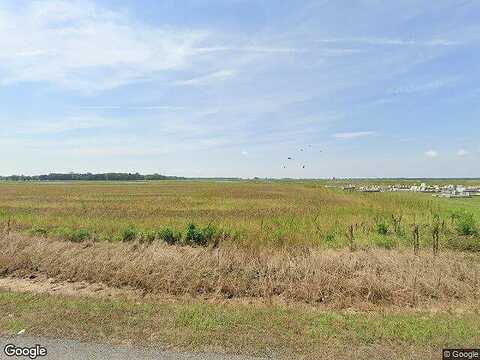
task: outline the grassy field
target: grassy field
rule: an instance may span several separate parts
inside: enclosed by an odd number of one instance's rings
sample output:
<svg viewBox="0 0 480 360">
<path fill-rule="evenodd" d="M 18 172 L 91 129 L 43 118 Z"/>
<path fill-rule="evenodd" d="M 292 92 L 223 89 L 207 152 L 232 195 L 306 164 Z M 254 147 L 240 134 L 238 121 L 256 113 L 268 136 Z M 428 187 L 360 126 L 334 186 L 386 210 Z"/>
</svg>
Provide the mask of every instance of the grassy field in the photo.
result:
<svg viewBox="0 0 480 360">
<path fill-rule="evenodd" d="M 421 245 L 430 246 L 431 232 L 436 223 L 442 226 L 441 242 L 447 247 L 476 247 L 475 240 L 462 238 L 461 235 L 473 235 L 476 222 L 480 221 L 480 198 L 468 199 L 439 199 L 423 194 L 399 193 L 380 193 L 374 194 L 348 193 L 335 189 L 326 189 L 323 182 L 212 182 L 190 181 L 163 181 L 141 183 L 112 182 L 108 183 L 78 182 L 54 183 L 0 183 L 0 221 L 11 230 L 57 238 L 83 241 L 88 239 L 113 241 L 162 238 L 162 230 L 169 229 L 179 243 L 184 238 L 189 224 L 194 224 L 200 230 L 210 224 L 214 235 L 225 241 L 252 246 L 272 246 L 276 247 L 309 246 L 335 248 L 347 246 L 351 241 L 351 232 L 356 246 L 375 246 L 389 248 L 401 246 L 410 246 L 412 227 L 419 224 Z M 467 231 L 459 230 L 459 222 L 469 221 Z M 470 214 L 471 219 L 465 219 L 465 213 Z"/>
<path fill-rule="evenodd" d="M 270 305 L 225 304 L 221 305 L 189 300 L 175 301 L 143 301 L 79 298 L 19 293 L 0 291 L 0 308 L 4 315 L 0 320 L 0 333 L 14 334 L 25 328 L 29 335 L 42 335 L 64 337 L 99 342 L 125 343 L 139 345 L 151 345 L 168 344 L 169 348 L 251 354 L 276 358 L 369 359 L 438 359 L 442 347 L 476 347 L 480 340 L 480 317 L 478 313 L 447 313 L 415 312 L 353 313 L 338 311 L 324 311 L 309 307 Z"/>
<path fill-rule="evenodd" d="M 129 182 L 0 183 L 0 275 L 3 279 L 42 278 L 74 284 L 73 289 L 82 289 L 83 283 L 123 291 L 130 289 L 142 295 L 134 300 L 119 295 L 109 299 L 102 298 L 94 291 L 85 298 L 57 295 L 54 289 L 42 295 L 0 288 L 0 313 L 8 315 L 0 319 L 0 333 L 14 333 L 24 328 L 32 335 L 65 336 L 79 339 L 157 345 L 202 351 L 213 350 L 290 357 L 379 359 L 384 358 L 436 358 L 442 346 L 478 346 L 480 293 L 480 198 L 462 199 L 442 199 L 423 194 L 403 193 L 352 193 L 325 187 L 326 181 L 246 181 L 240 182 L 160 181 L 156 182 Z M 420 248 L 415 253 L 412 247 L 414 228 L 418 230 Z M 436 234 L 440 245 L 437 254 L 432 251 Z"/>
</svg>

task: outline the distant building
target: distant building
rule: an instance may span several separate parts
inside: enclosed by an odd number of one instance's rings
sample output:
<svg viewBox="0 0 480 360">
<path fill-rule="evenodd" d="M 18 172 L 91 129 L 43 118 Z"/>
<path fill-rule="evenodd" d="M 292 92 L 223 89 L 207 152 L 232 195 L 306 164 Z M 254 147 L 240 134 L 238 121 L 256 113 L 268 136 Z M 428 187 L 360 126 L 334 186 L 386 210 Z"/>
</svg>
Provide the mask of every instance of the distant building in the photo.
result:
<svg viewBox="0 0 480 360">
<path fill-rule="evenodd" d="M 450 185 L 445 188 L 439 196 L 441 197 L 450 198 L 467 198 L 471 197 L 471 193 L 467 191 L 466 187 L 465 187 L 461 185 L 453 186 L 455 185 Z"/>
</svg>

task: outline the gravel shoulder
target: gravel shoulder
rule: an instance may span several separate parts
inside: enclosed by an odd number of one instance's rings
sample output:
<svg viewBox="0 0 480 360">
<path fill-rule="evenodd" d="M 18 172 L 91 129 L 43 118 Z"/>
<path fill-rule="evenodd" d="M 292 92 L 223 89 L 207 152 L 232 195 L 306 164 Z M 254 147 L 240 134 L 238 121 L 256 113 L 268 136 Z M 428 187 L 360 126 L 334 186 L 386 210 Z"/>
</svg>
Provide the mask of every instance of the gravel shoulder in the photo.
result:
<svg viewBox="0 0 480 360">
<path fill-rule="evenodd" d="M 98 360 L 129 360 L 133 359 L 142 360 L 151 360 L 155 359 L 164 360 L 250 360 L 261 359 L 245 356 L 238 356 L 207 353 L 200 354 L 190 353 L 180 353 L 168 351 L 156 350 L 148 350 L 124 346 L 115 346 L 103 344 L 81 342 L 69 340 L 53 339 L 42 337 L 20 336 L 0 336 L 0 340 L 1 350 L 0 359 L 13 359 L 10 357 L 6 356 L 4 349 L 7 344 L 12 344 L 19 347 L 34 347 L 38 344 L 47 349 L 47 356 L 41 357 L 37 359 L 61 360 L 93 359 Z M 13 357 L 18 359 L 20 357 Z"/>
</svg>

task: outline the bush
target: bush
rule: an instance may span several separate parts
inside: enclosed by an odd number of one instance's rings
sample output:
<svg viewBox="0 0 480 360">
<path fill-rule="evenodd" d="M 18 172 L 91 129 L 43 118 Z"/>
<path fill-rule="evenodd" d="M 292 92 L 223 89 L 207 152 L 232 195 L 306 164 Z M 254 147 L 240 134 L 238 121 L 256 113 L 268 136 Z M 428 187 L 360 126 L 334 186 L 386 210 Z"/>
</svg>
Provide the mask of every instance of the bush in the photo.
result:
<svg viewBox="0 0 480 360">
<path fill-rule="evenodd" d="M 182 233 L 183 232 L 175 231 L 168 227 L 164 227 L 156 232 L 156 237 L 164 241 L 170 245 L 206 246 L 210 244 L 217 246 L 223 237 L 231 237 L 231 234 L 219 229 L 215 225 L 210 224 L 205 227 L 200 229 L 194 224 L 192 223 L 187 226 L 184 237 Z"/>
<path fill-rule="evenodd" d="M 479 237 L 467 236 L 469 237 L 463 237 L 449 238 L 446 245 L 450 249 L 458 251 L 479 252 L 480 252 L 480 241 Z"/>
<path fill-rule="evenodd" d="M 30 230 L 31 235 L 38 236 L 46 237 L 48 234 L 48 229 L 41 227 L 34 227 L 34 228 Z"/>
<path fill-rule="evenodd" d="M 91 237 L 91 235 L 89 231 L 85 229 L 79 229 L 73 231 L 69 234 L 68 239 L 69 240 L 73 242 L 83 242 L 90 239 Z"/>
<path fill-rule="evenodd" d="M 456 229 L 459 235 L 466 236 L 470 236 L 478 234 L 478 231 L 476 221 L 473 214 L 468 212 L 464 212 L 462 213 L 458 213 L 454 215 L 454 218 L 456 222 Z"/>
<path fill-rule="evenodd" d="M 53 236 L 55 238 L 73 242 L 80 243 L 85 241 L 91 238 L 91 233 L 86 229 L 73 229 L 69 227 L 56 227 L 49 232 L 49 236 Z"/>
<path fill-rule="evenodd" d="M 136 239 L 138 231 L 131 227 L 130 227 L 123 229 L 120 235 L 120 237 L 121 241 L 126 242 L 130 242 Z"/>
<path fill-rule="evenodd" d="M 377 223 L 376 228 L 376 232 L 381 235 L 387 235 L 389 230 L 388 225 L 383 222 L 379 223 Z"/>
<path fill-rule="evenodd" d="M 175 232 L 171 229 L 167 227 L 164 228 L 158 231 L 157 236 L 160 239 L 164 241 L 169 245 L 173 245 L 180 242 L 182 238 L 182 234 L 179 232 Z"/>
<path fill-rule="evenodd" d="M 137 238 L 138 238 L 140 243 L 145 243 L 149 244 L 153 243 L 157 236 L 156 232 L 152 231 L 145 231 L 137 234 Z"/>
<path fill-rule="evenodd" d="M 328 243 L 331 244 L 335 242 L 335 233 L 332 231 L 328 232 L 323 235 L 323 240 Z"/>
<path fill-rule="evenodd" d="M 213 224 L 208 224 L 207 226 L 203 228 L 201 232 L 202 232 L 204 238 L 204 242 L 209 243 L 216 239 L 219 235 L 219 231 L 216 226 L 212 225 Z"/>
<path fill-rule="evenodd" d="M 207 239 L 206 239 L 203 231 L 197 229 L 197 228 L 195 224 L 189 224 L 185 235 L 185 242 L 187 245 L 198 246 L 206 246 L 207 244 Z"/>
<path fill-rule="evenodd" d="M 380 248 L 383 248 L 389 250 L 395 248 L 396 244 L 395 239 L 392 237 L 387 237 L 384 236 L 380 237 L 376 237 L 374 240 L 376 246 Z"/>
</svg>

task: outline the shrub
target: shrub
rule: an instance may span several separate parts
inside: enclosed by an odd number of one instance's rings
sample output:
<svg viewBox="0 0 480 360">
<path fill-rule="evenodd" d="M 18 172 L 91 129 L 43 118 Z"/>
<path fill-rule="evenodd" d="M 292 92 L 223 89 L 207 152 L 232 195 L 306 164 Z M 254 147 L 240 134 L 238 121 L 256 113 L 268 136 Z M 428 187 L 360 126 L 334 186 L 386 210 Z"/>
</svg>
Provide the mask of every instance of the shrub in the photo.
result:
<svg viewBox="0 0 480 360">
<path fill-rule="evenodd" d="M 197 229 L 196 225 L 194 224 L 189 224 L 185 235 L 185 242 L 187 245 L 198 246 L 203 246 L 207 245 L 207 242 L 204 234 L 203 231 Z"/>
<path fill-rule="evenodd" d="M 330 244 L 335 242 L 335 233 L 332 231 L 328 232 L 323 235 L 323 240 L 328 243 Z"/>
<path fill-rule="evenodd" d="M 48 229 L 41 227 L 34 227 L 34 228 L 30 230 L 31 235 L 38 236 L 46 237 L 48 234 Z"/>
<path fill-rule="evenodd" d="M 158 231 L 157 236 L 160 239 L 164 241 L 169 245 L 173 245 L 180 242 L 182 238 L 182 234 L 179 232 L 175 232 L 171 229 L 167 227 L 164 228 Z"/>
<path fill-rule="evenodd" d="M 121 241 L 125 242 L 129 242 L 135 240 L 135 237 L 136 239 L 138 231 L 131 227 L 129 227 L 124 229 L 123 229 L 120 235 L 120 237 Z"/>
<path fill-rule="evenodd" d="M 454 218 L 456 222 L 456 229 L 459 235 L 465 236 L 469 236 L 476 235 L 478 232 L 477 225 L 474 217 L 472 213 L 464 212 L 463 213 L 459 213 L 455 214 Z"/>
<path fill-rule="evenodd" d="M 392 214 L 391 216 L 392 220 L 393 230 L 396 235 L 400 236 L 404 236 L 404 232 L 401 225 L 402 223 L 403 215 L 396 215 Z"/>
<path fill-rule="evenodd" d="M 379 222 L 381 223 L 377 223 L 376 228 L 376 232 L 381 235 L 387 235 L 389 230 L 388 227 L 388 225 L 383 222 Z"/>
<path fill-rule="evenodd" d="M 467 237 L 463 237 L 449 238 L 446 245 L 450 249 L 458 251 L 480 252 L 480 238 L 475 236 L 469 236 Z"/>
<path fill-rule="evenodd" d="M 146 231 L 138 233 L 137 238 L 138 238 L 140 243 L 144 243 L 151 244 L 155 240 L 157 236 L 156 232 L 152 231 Z"/>
<path fill-rule="evenodd" d="M 218 243 L 218 241 L 223 234 L 216 226 L 210 224 L 200 230 L 195 224 L 191 223 L 187 227 L 184 238 L 183 244 L 191 246 L 206 246 L 210 243 Z M 170 245 L 179 244 L 182 242 L 182 232 L 176 232 L 169 227 L 165 227 L 157 232 L 157 237 L 165 242 Z"/>
<path fill-rule="evenodd" d="M 270 235 L 272 243 L 277 247 L 282 247 L 285 245 L 287 238 L 287 232 L 282 227 L 278 226 L 279 227 L 274 228 Z"/>
<path fill-rule="evenodd" d="M 380 237 L 376 237 L 374 240 L 376 246 L 382 248 L 389 250 L 395 248 L 396 244 L 396 243 L 393 237 L 388 237 L 382 236 Z"/>
<path fill-rule="evenodd" d="M 91 238 L 91 236 L 90 232 L 86 229 L 80 229 L 72 231 L 69 235 L 67 239 L 73 242 L 83 242 Z"/>
<path fill-rule="evenodd" d="M 207 243 L 209 243 L 214 240 L 219 236 L 219 231 L 216 226 L 212 225 L 213 224 L 209 224 L 201 230 L 202 234 L 203 234 L 204 240 Z"/>
</svg>

